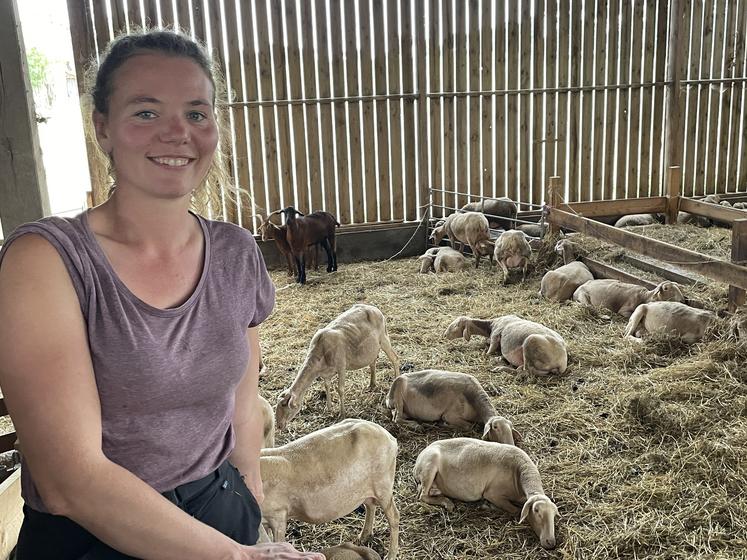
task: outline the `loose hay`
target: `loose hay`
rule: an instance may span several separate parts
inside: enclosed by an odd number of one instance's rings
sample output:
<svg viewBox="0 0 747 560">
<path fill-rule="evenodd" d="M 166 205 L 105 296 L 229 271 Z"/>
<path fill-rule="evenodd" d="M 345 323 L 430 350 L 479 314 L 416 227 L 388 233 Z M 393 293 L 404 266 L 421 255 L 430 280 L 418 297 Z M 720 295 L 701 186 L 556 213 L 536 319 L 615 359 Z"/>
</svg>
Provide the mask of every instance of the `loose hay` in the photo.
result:
<svg viewBox="0 0 747 560">
<path fill-rule="evenodd" d="M 747 558 L 747 395 L 746 350 L 725 339 L 712 339 L 688 346 L 673 338 L 655 337 L 637 345 L 622 338 L 627 320 L 607 312 L 538 298 L 542 266 L 524 284 L 500 285 L 501 275 L 486 265 L 460 273 L 421 275 L 415 258 L 390 262 L 343 265 L 336 274 L 312 273 L 307 287 L 291 286 L 279 292 L 275 312 L 262 328 L 262 342 L 269 373 L 261 379 L 261 392 L 273 402 L 278 392 L 292 382 L 314 332 L 357 301 L 376 305 L 386 314 L 392 345 L 407 369 L 439 368 L 470 373 L 481 381 L 499 412 L 510 418 L 525 440 L 520 445 L 537 462 L 547 492 L 562 513 L 557 525 L 558 548 L 554 551 L 543 551 L 531 529 L 501 511 L 457 502 L 453 513 L 418 502 L 412 471 L 417 454 L 433 440 L 469 434 L 431 424 L 420 430 L 394 425 L 383 403 L 394 372 L 382 352 L 377 367 L 378 388 L 369 392 L 367 369 L 349 373 L 346 385 L 346 400 L 353 415 L 380 423 L 398 439 L 399 449 L 395 499 L 401 514 L 400 559 L 524 558 L 652 559 Z M 565 336 L 569 349 L 569 368 L 565 375 L 523 379 L 512 373 L 490 373 L 499 361 L 486 355 L 484 339 L 445 341 L 441 335 L 451 320 L 461 314 L 486 318 L 511 313 L 545 324 Z M 289 539 L 306 550 L 317 550 L 356 538 L 363 525 L 363 511 L 326 525 L 289 524 Z M 277 438 L 280 444 L 337 421 L 337 395 L 331 412 L 325 411 L 323 387 L 319 381 L 312 386 L 299 416 Z M 388 542 L 388 529 L 382 515 L 377 515 L 372 547 L 384 556 Z M 725 305 L 723 286 L 698 287 L 697 297 L 708 297 L 715 308 Z M 283 271 L 271 274 L 278 287 L 288 284 Z M 713 252 L 723 257 L 720 244 Z M 477 426 L 471 436 L 481 436 Z"/>
</svg>

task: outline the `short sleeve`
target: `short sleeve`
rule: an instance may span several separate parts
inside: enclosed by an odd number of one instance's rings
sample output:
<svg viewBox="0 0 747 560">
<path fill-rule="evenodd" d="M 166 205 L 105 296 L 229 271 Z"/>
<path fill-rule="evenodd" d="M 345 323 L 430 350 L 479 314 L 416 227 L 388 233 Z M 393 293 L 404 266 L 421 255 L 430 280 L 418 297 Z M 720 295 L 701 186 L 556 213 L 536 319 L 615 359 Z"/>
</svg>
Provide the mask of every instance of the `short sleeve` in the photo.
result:
<svg viewBox="0 0 747 560">
<path fill-rule="evenodd" d="M 255 262 L 253 267 L 256 272 L 254 289 L 255 299 L 254 314 L 247 327 L 255 327 L 264 321 L 270 314 L 274 308 L 275 298 L 275 288 L 267 270 L 264 259 L 256 243 L 254 254 Z"/>
</svg>

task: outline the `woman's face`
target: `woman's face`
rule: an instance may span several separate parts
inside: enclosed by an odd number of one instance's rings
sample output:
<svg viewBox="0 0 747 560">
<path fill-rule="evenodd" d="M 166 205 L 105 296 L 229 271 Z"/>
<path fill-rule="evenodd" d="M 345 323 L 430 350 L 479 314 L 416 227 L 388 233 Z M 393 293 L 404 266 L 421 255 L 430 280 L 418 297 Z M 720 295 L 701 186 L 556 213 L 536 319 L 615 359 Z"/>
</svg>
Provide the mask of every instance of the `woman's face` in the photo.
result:
<svg viewBox="0 0 747 560">
<path fill-rule="evenodd" d="M 114 73 L 108 115 L 94 113 L 94 119 L 98 141 L 105 152 L 111 155 L 116 174 L 118 189 L 132 189 L 156 198 L 179 198 L 189 195 L 201 182 L 209 169 L 218 141 L 218 131 L 212 107 L 213 89 L 210 80 L 202 68 L 190 58 L 153 53 L 143 53 L 130 58 Z"/>
</svg>

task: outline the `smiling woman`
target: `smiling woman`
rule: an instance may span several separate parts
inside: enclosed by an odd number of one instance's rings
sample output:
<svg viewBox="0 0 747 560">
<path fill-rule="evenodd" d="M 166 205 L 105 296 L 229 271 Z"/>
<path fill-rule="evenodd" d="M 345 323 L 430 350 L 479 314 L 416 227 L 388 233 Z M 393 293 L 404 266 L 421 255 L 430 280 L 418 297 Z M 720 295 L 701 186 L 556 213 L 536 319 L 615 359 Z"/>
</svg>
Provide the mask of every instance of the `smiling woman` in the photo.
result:
<svg viewBox="0 0 747 560">
<path fill-rule="evenodd" d="M 104 203 L 73 218 L 48 218 L 18 227 L 0 250 L 0 381 L 11 417 L 23 444 L 22 493 L 26 504 L 16 560 L 235 559 L 319 559 L 322 555 L 298 552 L 287 544 L 256 544 L 263 492 L 258 463 L 263 426 L 257 400 L 259 359 L 258 327 L 273 310 L 274 288 L 252 234 L 232 224 L 209 220 L 189 211 L 195 193 L 204 190 L 219 142 L 219 125 L 215 116 L 215 82 L 206 53 L 189 38 L 171 31 L 153 31 L 119 37 L 109 46 L 97 75 L 92 119 L 97 141 L 110 162 L 116 187 Z"/>
</svg>

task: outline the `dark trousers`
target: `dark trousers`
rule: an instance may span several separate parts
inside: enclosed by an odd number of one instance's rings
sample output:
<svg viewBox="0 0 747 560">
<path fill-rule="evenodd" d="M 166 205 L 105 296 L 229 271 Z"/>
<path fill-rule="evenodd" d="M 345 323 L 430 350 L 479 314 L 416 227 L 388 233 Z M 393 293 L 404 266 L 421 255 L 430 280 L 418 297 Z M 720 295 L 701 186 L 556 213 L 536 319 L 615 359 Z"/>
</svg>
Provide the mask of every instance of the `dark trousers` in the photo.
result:
<svg viewBox="0 0 747 560">
<path fill-rule="evenodd" d="M 214 472 L 201 479 L 180 486 L 162 494 L 185 512 L 242 544 L 249 545 L 257 543 L 261 514 L 258 504 L 240 476 L 238 470 L 226 461 Z M 24 519 L 17 544 L 16 560 L 135 560 L 130 556 L 120 553 L 100 541 L 90 533 L 68 518 L 39 512 L 24 505 Z M 158 519 L 148 520 L 157 525 Z"/>
</svg>

